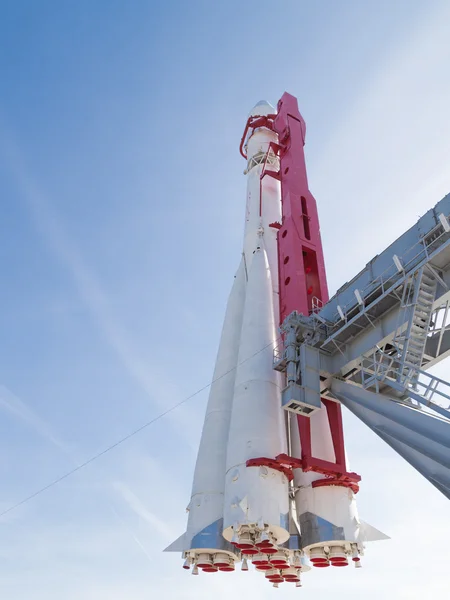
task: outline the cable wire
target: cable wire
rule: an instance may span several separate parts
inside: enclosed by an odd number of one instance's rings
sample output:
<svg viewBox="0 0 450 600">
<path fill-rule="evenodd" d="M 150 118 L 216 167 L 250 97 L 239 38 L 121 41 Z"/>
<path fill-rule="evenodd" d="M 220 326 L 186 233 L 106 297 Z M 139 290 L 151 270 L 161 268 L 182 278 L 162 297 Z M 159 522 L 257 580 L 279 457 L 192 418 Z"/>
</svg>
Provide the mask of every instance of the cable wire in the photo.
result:
<svg viewBox="0 0 450 600">
<path fill-rule="evenodd" d="M 262 352 L 268 348 L 277 344 L 280 338 L 276 338 L 275 343 L 270 343 L 239 363 L 234 367 L 213 380 L 184 399 L 145 423 L 125 436 L 121 438 L 101 451 L 95 454 L 85 461 L 36 491 L 28 496 L 24 498 L 0 513 L 0 518 L 20 507 L 79 471 L 135 436 L 148 427 L 175 410 L 213 385 L 213 384 L 237 369 L 238 367 Z"/>
</svg>

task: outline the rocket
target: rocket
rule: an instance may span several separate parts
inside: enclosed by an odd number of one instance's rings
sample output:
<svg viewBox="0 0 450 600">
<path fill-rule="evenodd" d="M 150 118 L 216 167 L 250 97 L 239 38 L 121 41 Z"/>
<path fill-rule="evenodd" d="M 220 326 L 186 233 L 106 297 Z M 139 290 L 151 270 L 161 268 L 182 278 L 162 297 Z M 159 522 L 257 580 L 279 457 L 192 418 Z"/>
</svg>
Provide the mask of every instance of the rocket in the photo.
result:
<svg viewBox="0 0 450 600">
<path fill-rule="evenodd" d="M 359 565 L 365 541 L 387 537 L 359 519 L 355 498 L 361 477 L 347 469 L 340 403 L 323 398 L 317 406 L 308 402 L 306 373 L 293 372 L 288 361 L 292 331 L 288 315 L 309 315 L 328 300 L 328 293 L 316 202 L 308 188 L 304 152 L 306 125 L 299 112 L 296 98 L 285 92 L 275 108 L 265 101 L 258 102 L 249 115 L 239 149 L 246 160 L 247 191 L 242 255 L 228 300 L 194 474 L 186 532 L 165 550 L 181 552 L 185 567 L 195 575 L 201 572 L 234 571 L 238 562 L 247 571 L 250 563 L 274 586 L 290 581 L 300 587 L 302 574 L 316 567 Z"/>
</svg>

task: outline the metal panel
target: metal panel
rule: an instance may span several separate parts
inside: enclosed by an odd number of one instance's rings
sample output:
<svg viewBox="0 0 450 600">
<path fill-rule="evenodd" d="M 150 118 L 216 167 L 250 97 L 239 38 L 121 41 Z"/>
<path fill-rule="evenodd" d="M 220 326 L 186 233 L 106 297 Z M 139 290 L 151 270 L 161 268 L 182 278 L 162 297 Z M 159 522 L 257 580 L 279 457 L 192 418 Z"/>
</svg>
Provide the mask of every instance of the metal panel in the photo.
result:
<svg viewBox="0 0 450 600">
<path fill-rule="evenodd" d="M 233 545 L 228 542 L 222 535 L 223 529 L 223 518 L 222 518 L 210 524 L 194 536 L 190 544 L 190 548 L 197 549 L 210 549 L 221 550 L 232 553 L 237 552 Z"/>
<path fill-rule="evenodd" d="M 300 515 L 300 525 L 302 545 L 304 547 L 311 546 L 309 545 L 332 541 L 345 540 L 345 535 L 344 528 L 336 526 L 330 522 L 310 512 L 306 512 Z"/>
<path fill-rule="evenodd" d="M 305 389 L 306 396 L 311 398 L 314 405 L 318 403 L 320 404 L 320 355 L 318 349 L 306 344 L 302 344 L 300 348 L 300 369 L 302 385 Z"/>
<path fill-rule="evenodd" d="M 282 390 L 282 405 L 285 410 L 304 416 L 310 416 L 315 412 L 321 409 L 320 393 L 319 395 L 295 383 L 291 383 Z"/>
<path fill-rule="evenodd" d="M 320 353 L 318 349 L 303 343 L 300 348 L 300 364 L 301 384 L 290 381 L 282 393 L 282 404 L 284 409 L 305 416 L 309 416 L 321 408 L 320 383 Z"/>
</svg>

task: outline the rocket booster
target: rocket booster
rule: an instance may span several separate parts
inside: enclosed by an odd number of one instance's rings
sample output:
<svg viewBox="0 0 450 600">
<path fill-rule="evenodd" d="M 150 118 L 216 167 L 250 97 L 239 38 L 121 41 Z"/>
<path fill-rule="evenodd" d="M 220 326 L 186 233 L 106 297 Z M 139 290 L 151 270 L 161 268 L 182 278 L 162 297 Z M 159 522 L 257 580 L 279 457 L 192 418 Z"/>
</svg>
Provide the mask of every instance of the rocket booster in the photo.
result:
<svg viewBox="0 0 450 600">
<path fill-rule="evenodd" d="M 250 113 L 241 143 L 241 152 L 246 159 L 247 195 L 242 256 L 228 300 L 193 480 L 186 532 L 165 550 L 182 552 L 185 568 L 197 572 L 234 571 L 236 563 L 242 561 L 242 569 L 247 571 L 249 559 L 274 585 L 288 580 L 300 586 L 301 573 L 310 570 L 309 561 L 316 567 L 346 565 L 353 560 L 358 567 L 364 541 L 384 536 L 358 519 L 355 498 L 360 477 L 347 472 L 339 403 L 326 399 L 315 409 L 292 410 L 292 403 L 286 406 L 285 395 L 291 393 L 299 378 L 274 367 L 274 350 L 282 344 L 289 352 L 289 327 L 280 328 L 290 313 L 311 314 L 315 304 L 327 301 L 327 289 L 316 204 L 308 188 L 303 153 L 305 126 L 294 97 L 284 93 L 277 110 L 265 101 L 259 102 Z"/>
</svg>

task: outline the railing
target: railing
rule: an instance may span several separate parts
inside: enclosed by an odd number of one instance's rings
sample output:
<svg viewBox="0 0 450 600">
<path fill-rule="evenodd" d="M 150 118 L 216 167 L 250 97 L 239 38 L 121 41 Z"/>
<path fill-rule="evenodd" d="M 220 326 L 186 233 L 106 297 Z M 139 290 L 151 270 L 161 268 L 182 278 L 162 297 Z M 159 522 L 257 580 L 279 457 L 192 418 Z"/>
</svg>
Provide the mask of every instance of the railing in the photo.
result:
<svg viewBox="0 0 450 600">
<path fill-rule="evenodd" d="M 379 385 L 383 383 L 398 391 L 403 392 L 413 399 L 445 417 L 450 419 L 450 383 L 444 380 L 432 375 L 412 364 L 407 362 L 402 363 L 397 355 L 389 355 L 378 348 L 368 357 L 363 357 L 361 361 L 361 375 L 363 387 L 367 389 L 374 386 L 377 393 L 381 390 Z M 435 394 L 449 402 L 447 409 L 433 400 Z"/>
<path fill-rule="evenodd" d="M 274 364 L 279 363 L 284 357 L 284 351 L 283 344 L 279 346 L 275 347 L 273 351 L 273 360 Z"/>
<path fill-rule="evenodd" d="M 440 224 L 431 230 L 406 251 L 403 257 L 407 256 L 414 252 L 413 256 L 402 265 L 403 271 L 399 271 L 394 262 L 378 276 L 365 286 L 358 290 L 364 303 L 372 298 L 375 299 L 385 294 L 396 282 L 399 286 L 410 275 L 413 268 L 418 267 L 423 260 L 430 258 L 429 249 L 429 245 L 437 246 L 436 242 L 442 240 L 442 245 L 448 238 L 448 233 L 444 230 L 443 226 Z M 356 300 L 340 306 L 340 308 L 345 317 L 358 306 L 358 301 Z M 333 328 L 342 321 L 342 316 L 337 310 L 330 321 Z"/>
<path fill-rule="evenodd" d="M 316 314 L 323 308 L 324 304 L 324 302 L 315 296 L 313 296 L 312 301 L 312 305 L 311 312 L 312 314 Z"/>
<path fill-rule="evenodd" d="M 435 394 L 449 401 L 449 405 L 446 410 L 450 410 L 450 383 L 437 377 L 431 375 L 424 371 L 420 373 L 426 380 L 428 377 L 428 382 L 424 381 L 418 380 L 417 384 L 423 388 L 421 395 L 429 401 L 431 401 Z M 442 390 L 445 389 L 445 392 Z"/>
</svg>

